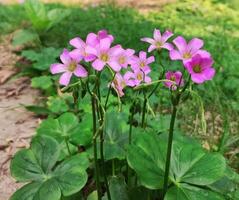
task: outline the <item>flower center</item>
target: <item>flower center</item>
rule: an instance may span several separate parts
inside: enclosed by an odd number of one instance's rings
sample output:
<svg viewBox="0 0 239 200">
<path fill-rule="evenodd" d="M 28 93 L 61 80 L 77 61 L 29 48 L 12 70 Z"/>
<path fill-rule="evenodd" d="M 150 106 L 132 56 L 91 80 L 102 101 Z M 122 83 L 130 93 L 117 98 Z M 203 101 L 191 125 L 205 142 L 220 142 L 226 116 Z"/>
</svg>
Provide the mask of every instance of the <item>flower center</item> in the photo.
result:
<svg viewBox="0 0 239 200">
<path fill-rule="evenodd" d="M 193 71 L 196 73 L 201 73 L 202 71 L 202 69 L 200 65 L 196 65 L 193 67 Z"/>
<path fill-rule="evenodd" d="M 70 72 L 74 72 L 77 66 L 77 63 L 73 61 L 68 65 L 68 69 Z"/>
<path fill-rule="evenodd" d="M 183 54 L 183 58 L 186 59 L 187 59 L 191 58 L 191 54 L 188 52 L 187 52 Z"/>
<path fill-rule="evenodd" d="M 142 61 L 143 62 L 139 62 L 141 63 L 139 64 L 141 68 L 145 67 L 145 63 Z"/>
<path fill-rule="evenodd" d="M 107 62 L 109 59 L 109 57 L 107 53 L 102 53 L 100 57 L 100 61 L 101 59 L 103 62 Z"/>
<path fill-rule="evenodd" d="M 155 45 L 157 48 L 161 48 L 162 44 L 162 42 L 158 41 L 155 43 Z"/>
<path fill-rule="evenodd" d="M 170 78 L 170 80 L 175 82 L 176 80 L 175 74 L 174 76 L 173 74 Z"/>
<path fill-rule="evenodd" d="M 137 79 L 140 81 L 144 80 L 143 79 L 143 77 L 141 73 L 138 73 L 137 75 Z"/>
<path fill-rule="evenodd" d="M 124 56 L 119 57 L 119 61 L 118 59 L 119 63 L 119 64 L 123 64 L 127 61 L 126 60 Z"/>
</svg>

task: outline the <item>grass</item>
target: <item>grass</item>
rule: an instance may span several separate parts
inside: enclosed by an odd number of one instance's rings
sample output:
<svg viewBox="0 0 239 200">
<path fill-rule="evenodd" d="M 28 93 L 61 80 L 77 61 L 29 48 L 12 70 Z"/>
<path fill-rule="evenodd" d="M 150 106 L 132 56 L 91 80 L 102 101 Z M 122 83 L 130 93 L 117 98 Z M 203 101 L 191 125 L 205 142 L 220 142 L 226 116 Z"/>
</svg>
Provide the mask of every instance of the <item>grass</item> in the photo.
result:
<svg viewBox="0 0 239 200">
<path fill-rule="evenodd" d="M 152 32 L 155 27 L 162 29 L 160 30 L 170 29 L 177 35 L 182 35 L 189 39 L 196 37 L 202 38 L 205 42 L 205 48 L 212 53 L 212 55 L 215 60 L 215 66 L 217 73 L 214 80 L 198 87 L 199 93 L 202 97 L 204 106 L 204 110 L 200 108 L 200 104 L 194 99 L 189 100 L 190 106 L 181 107 L 179 116 L 181 126 L 188 132 L 197 134 L 201 132 L 203 133 L 199 136 L 203 138 L 205 134 L 209 138 L 215 138 L 211 143 L 212 149 L 217 150 L 218 146 L 214 148 L 214 145 L 222 144 L 224 151 L 230 151 L 238 145 L 238 140 L 229 146 L 226 146 L 232 136 L 238 136 L 239 98 L 239 76 L 238 71 L 239 61 L 238 57 L 239 47 L 239 11 L 235 9 L 237 1 L 201 0 L 196 1 L 190 0 L 183 0 L 176 3 L 167 5 L 159 12 L 149 13 L 143 16 L 133 9 L 127 8 L 119 8 L 109 5 L 86 9 L 74 6 L 66 7 L 59 4 L 48 4 L 49 8 L 62 7 L 70 10 L 71 15 L 46 33 L 41 35 L 44 46 L 51 46 L 61 48 L 68 46 L 68 41 L 75 36 L 79 36 L 85 38 L 88 32 L 96 32 L 101 29 L 106 29 L 116 37 L 116 43 L 120 43 L 125 47 L 133 48 L 137 50 L 146 49 L 147 45 L 139 41 L 143 36 L 151 36 Z M 29 26 L 29 22 L 21 6 L 22 5 L 0 6 L 0 26 L 2 33 L 8 33 L 20 28 Z M 208 119 L 209 123 L 207 129 L 202 130 L 204 119 L 201 118 L 202 111 L 208 113 Z M 190 119 L 190 121 L 185 121 L 183 115 Z M 220 126 L 223 129 L 218 131 L 215 127 Z M 169 64 L 168 69 L 174 69 Z M 234 167 L 239 167 L 237 162 Z M 186 128 L 186 124 L 192 125 Z M 196 117 L 200 119 L 197 123 Z M 238 158 L 238 153 L 234 158 Z M 222 134 L 224 139 L 222 140 Z"/>
</svg>

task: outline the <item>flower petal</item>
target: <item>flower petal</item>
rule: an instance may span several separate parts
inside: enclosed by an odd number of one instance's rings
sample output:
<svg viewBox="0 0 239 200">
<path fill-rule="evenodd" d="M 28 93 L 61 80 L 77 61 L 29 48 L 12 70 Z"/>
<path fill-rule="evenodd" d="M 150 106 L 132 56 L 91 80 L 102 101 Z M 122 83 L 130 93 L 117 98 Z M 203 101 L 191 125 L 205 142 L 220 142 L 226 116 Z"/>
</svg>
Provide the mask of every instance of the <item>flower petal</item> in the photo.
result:
<svg viewBox="0 0 239 200">
<path fill-rule="evenodd" d="M 86 44 L 91 46 L 94 47 L 99 44 L 98 40 L 97 39 L 97 35 L 94 33 L 89 33 L 87 36 L 86 40 Z"/>
<path fill-rule="evenodd" d="M 67 70 L 64 64 L 56 63 L 54 65 L 53 63 L 50 67 L 50 70 L 52 74 L 55 74 L 65 72 Z"/>
<path fill-rule="evenodd" d="M 85 49 L 85 51 L 88 55 L 89 54 L 97 56 L 98 54 L 97 49 L 91 46 L 87 45 Z"/>
<path fill-rule="evenodd" d="M 149 64 L 155 61 L 155 60 L 154 56 L 149 56 L 151 57 L 147 58 L 147 64 Z"/>
<path fill-rule="evenodd" d="M 171 60 L 181 60 L 182 58 L 182 57 L 179 51 L 175 50 L 171 50 L 170 52 L 170 56 Z"/>
<path fill-rule="evenodd" d="M 146 52 L 142 51 L 140 51 L 139 54 L 139 58 L 143 60 L 146 60 L 146 56 L 147 56 Z"/>
<path fill-rule="evenodd" d="M 148 52 L 151 52 L 157 48 L 155 45 L 150 45 L 148 49 Z"/>
<path fill-rule="evenodd" d="M 73 72 L 75 76 L 80 77 L 85 77 L 89 74 L 88 73 L 84 67 L 78 64 L 74 72 Z"/>
<path fill-rule="evenodd" d="M 71 39 L 69 43 L 71 43 L 69 44 L 76 48 L 84 48 L 84 47 L 86 44 L 85 43 L 81 38 L 77 37 L 72 39 Z"/>
<path fill-rule="evenodd" d="M 151 82 L 151 78 L 149 76 L 145 76 L 145 80 L 144 78 L 145 83 L 150 83 Z"/>
<path fill-rule="evenodd" d="M 104 67 L 105 66 L 105 62 L 101 61 L 100 59 L 96 59 L 92 64 L 93 68 L 97 70 L 97 71 L 101 71 Z"/>
<path fill-rule="evenodd" d="M 114 61 L 111 61 L 108 63 L 111 68 L 116 72 L 119 72 L 121 70 L 121 66 L 118 62 Z"/>
<path fill-rule="evenodd" d="M 154 39 L 145 37 L 146 38 L 142 38 L 141 41 L 146 42 L 152 44 L 154 44 Z"/>
<path fill-rule="evenodd" d="M 180 53 L 182 53 L 186 50 L 187 46 L 187 42 L 186 41 L 182 36 L 179 36 L 173 40 L 173 42 L 176 46 L 178 49 Z"/>
<path fill-rule="evenodd" d="M 202 84 L 205 80 L 204 81 L 204 76 L 201 75 L 203 74 L 192 74 L 191 77 L 192 81 L 198 84 Z"/>
<path fill-rule="evenodd" d="M 110 48 L 111 42 L 112 41 L 108 38 L 103 38 L 105 39 L 101 39 L 100 42 L 100 47 L 101 51 L 106 51 Z"/>
<path fill-rule="evenodd" d="M 60 56 L 60 60 L 61 58 L 62 63 L 67 64 L 70 62 L 71 62 L 71 56 L 70 58 L 69 51 L 66 49 L 65 48 Z"/>
<path fill-rule="evenodd" d="M 215 69 L 213 68 L 207 68 L 209 69 L 205 69 L 203 72 L 204 77 L 206 80 L 210 80 L 214 77 L 215 73 Z"/>
<path fill-rule="evenodd" d="M 169 43 L 166 43 L 161 47 L 164 48 L 170 51 L 174 49 L 173 45 Z"/>
<path fill-rule="evenodd" d="M 197 53 L 198 50 L 203 47 L 204 43 L 203 40 L 196 38 L 192 39 L 188 44 L 188 51 L 189 51 L 193 54 Z"/>
<path fill-rule="evenodd" d="M 78 49 L 75 49 L 70 52 L 69 53 L 69 54 L 73 61 L 74 59 L 76 62 L 80 62 L 82 59 L 83 58 L 82 51 Z"/>
<path fill-rule="evenodd" d="M 159 29 L 155 29 L 154 32 L 154 39 L 158 41 L 162 40 L 161 39 L 161 33 Z"/>
<path fill-rule="evenodd" d="M 60 78 L 59 83 L 62 85 L 67 86 L 70 82 L 70 78 L 71 80 L 72 73 L 67 71 L 68 72 L 63 73 Z"/>
<path fill-rule="evenodd" d="M 173 33 L 169 31 L 165 31 L 162 36 L 162 42 L 165 43 L 169 38 L 173 36 Z"/>
</svg>

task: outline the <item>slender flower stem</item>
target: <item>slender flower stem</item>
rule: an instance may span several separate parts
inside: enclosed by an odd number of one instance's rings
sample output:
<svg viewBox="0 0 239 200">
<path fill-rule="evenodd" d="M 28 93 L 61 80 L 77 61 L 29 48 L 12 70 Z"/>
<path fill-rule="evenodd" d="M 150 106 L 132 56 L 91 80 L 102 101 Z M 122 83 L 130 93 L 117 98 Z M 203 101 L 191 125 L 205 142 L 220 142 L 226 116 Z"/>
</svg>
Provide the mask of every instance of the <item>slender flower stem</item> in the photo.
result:
<svg viewBox="0 0 239 200">
<path fill-rule="evenodd" d="M 96 184 L 98 200 L 102 199 L 101 198 L 100 182 L 99 177 L 99 168 L 97 160 L 97 137 L 94 137 L 96 132 L 96 104 L 94 96 L 91 97 L 92 110 L 93 132 L 93 140 L 94 156 L 95 172 L 96 180 Z"/>
<path fill-rule="evenodd" d="M 145 126 L 145 117 L 146 113 L 147 99 L 145 92 L 144 93 L 144 97 L 143 110 L 142 116 L 141 127 L 144 128 Z"/>
<path fill-rule="evenodd" d="M 177 105 L 173 105 L 173 109 L 171 117 L 169 133 L 168 140 L 167 154 L 166 158 L 165 171 L 164 178 L 163 193 L 163 197 L 166 194 L 168 185 L 169 172 L 170 166 L 171 154 L 173 138 L 174 128 L 175 121 L 176 117 L 177 109 Z"/>
<path fill-rule="evenodd" d="M 111 197 L 108 182 L 107 177 L 104 170 L 105 170 L 105 166 L 104 151 L 104 129 L 100 129 L 99 133 L 100 137 L 100 157 L 102 169 L 102 173 L 104 178 L 105 188 L 106 186 L 106 191 L 108 199 L 109 200 L 111 200 Z M 103 126 L 105 122 L 105 114 L 101 105 L 99 104 L 98 103 L 97 109 L 98 107 L 99 115 L 99 120 L 100 126 Z M 97 91 L 99 102 L 100 103 L 101 98 L 100 93 L 100 81 L 98 80 L 96 84 Z M 97 75 L 98 79 L 100 79 L 100 74 Z"/>
<path fill-rule="evenodd" d="M 106 99 L 104 107 L 105 111 L 107 108 L 107 106 L 110 94 L 110 89 L 111 91 L 112 86 L 111 86 L 115 78 L 116 74 L 115 72 L 112 79 L 113 80 L 109 83 L 111 84 L 109 85 Z"/>
<path fill-rule="evenodd" d="M 71 152 L 69 146 L 68 140 L 65 136 L 65 141 L 66 145 L 69 155 L 70 156 L 71 156 Z"/>
</svg>

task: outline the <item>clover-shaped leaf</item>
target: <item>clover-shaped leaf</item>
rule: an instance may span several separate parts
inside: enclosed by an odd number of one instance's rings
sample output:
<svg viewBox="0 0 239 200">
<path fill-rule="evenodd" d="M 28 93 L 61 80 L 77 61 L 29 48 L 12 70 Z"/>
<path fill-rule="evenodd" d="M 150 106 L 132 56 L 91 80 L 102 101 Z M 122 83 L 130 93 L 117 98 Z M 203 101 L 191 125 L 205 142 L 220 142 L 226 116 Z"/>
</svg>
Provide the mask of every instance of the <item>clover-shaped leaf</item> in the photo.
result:
<svg viewBox="0 0 239 200">
<path fill-rule="evenodd" d="M 126 121 L 124 118 L 123 113 L 115 113 L 111 112 L 113 113 L 106 113 L 104 130 L 105 138 L 104 145 L 104 149 L 105 159 L 108 160 L 116 158 L 120 159 L 124 159 L 126 154 L 125 148 L 125 144 L 127 144 L 128 138 L 128 134 L 124 132 L 124 128 L 127 127 Z"/>
<path fill-rule="evenodd" d="M 207 186 L 217 181 L 224 175 L 225 167 L 225 160 L 220 154 L 214 153 L 208 153 L 194 144 L 182 142 L 181 140 L 175 140 L 173 144 L 170 169 L 170 184 L 173 183 L 176 189 L 172 189 L 169 191 L 180 191 L 170 193 L 168 199 L 180 199 L 184 200 L 183 197 L 178 197 L 182 188 L 186 188 L 185 191 L 196 193 L 199 189 L 201 190 L 210 196 L 214 195 L 206 190 L 200 188 L 203 186 Z M 129 147 L 127 160 L 129 164 L 136 172 L 142 185 L 151 189 L 158 189 L 162 188 L 164 174 L 167 142 L 165 139 L 154 134 L 141 134 L 136 137 L 134 144 Z M 215 199 L 219 199 L 217 197 L 215 193 Z M 175 194 L 174 198 L 170 197 Z"/>
<path fill-rule="evenodd" d="M 31 182 L 18 190 L 12 195 L 11 200 L 60 200 L 61 196 L 68 196 L 73 194 L 81 190 L 87 181 L 87 174 L 85 170 L 89 165 L 88 159 L 85 153 L 73 156 L 56 166 L 60 151 L 60 146 L 56 140 L 50 137 L 46 136 L 38 136 L 33 139 L 30 149 L 24 149 L 17 152 L 12 160 L 11 165 L 11 173 L 14 178 L 18 181 L 23 182 Z"/>
<path fill-rule="evenodd" d="M 77 117 L 72 113 L 65 113 L 56 119 L 50 118 L 42 122 L 40 126 L 37 130 L 37 134 L 40 135 L 48 135 L 53 137 L 59 142 L 66 142 L 63 140 L 67 139 L 72 143 L 76 145 L 87 145 L 91 142 L 92 134 L 90 128 L 88 128 L 90 125 L 89 119 L 86 120 L 85 121 L 83 117 L 83 122 L 79 124 L 79 121 Z"/>
</svg>

